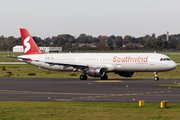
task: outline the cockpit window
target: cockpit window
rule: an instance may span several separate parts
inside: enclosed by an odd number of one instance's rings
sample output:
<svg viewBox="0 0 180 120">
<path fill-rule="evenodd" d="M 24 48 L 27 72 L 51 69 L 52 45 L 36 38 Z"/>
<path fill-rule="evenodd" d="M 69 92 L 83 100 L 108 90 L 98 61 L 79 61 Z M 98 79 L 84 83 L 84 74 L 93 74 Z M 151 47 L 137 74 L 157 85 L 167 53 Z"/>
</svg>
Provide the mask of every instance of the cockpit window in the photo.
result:
<svg viewBox="0 0 180 120">
<path fill-rule="evenodd" d="M 161 58 L 160 61 L 171 61 L 171 59 L 169 58 Z"/>
</svg>

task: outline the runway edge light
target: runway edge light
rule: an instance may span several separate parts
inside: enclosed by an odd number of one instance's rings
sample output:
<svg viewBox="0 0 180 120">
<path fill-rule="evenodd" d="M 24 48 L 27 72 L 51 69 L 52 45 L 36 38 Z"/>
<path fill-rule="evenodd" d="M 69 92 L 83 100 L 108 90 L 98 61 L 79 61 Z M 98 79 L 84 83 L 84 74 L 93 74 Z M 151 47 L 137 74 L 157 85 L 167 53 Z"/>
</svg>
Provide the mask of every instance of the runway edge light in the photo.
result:
<svg viewBox="0 0 180 120">
<path fill-rule="evenodd" d="M 139 105 L 140 107 L 145 105 L 145 101 L 144 100 L 140 100 L 139 103 Z"/>
</svg>

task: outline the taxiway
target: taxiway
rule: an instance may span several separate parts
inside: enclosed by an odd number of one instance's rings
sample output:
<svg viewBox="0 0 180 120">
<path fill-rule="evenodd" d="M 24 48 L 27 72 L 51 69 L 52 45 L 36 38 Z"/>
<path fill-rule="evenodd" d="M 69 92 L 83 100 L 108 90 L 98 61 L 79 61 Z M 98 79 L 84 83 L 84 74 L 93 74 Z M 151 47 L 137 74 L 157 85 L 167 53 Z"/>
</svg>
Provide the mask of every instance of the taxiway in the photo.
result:
<svg viewBox="0 0 180 120">
<path fill-rule="evenodd" d="M 86 81 L 82 81 L 78 79 L 60 78 L 0 78 L 0 100 L 9 100 L 32 101 L 61 101 L 84 102 L 137 102 L 140 100 L 145 100 L 146 103 L 158 103 L 164 100 L 168 100 L 171 103 L 180 103 L 180 88 L 171 87 L 167 87 L 153 86 L 155 84 L 169 84 L 180 83 L 180 80 L 172 80 L 170 79 L 166 80 L 162 80 L 156 81 L 147 79 L 143 80 L 135 79 L 127 79 L 119 80 L 117 79 L 102 81 L 98 79 L 89 79 Z"/>
</svg>

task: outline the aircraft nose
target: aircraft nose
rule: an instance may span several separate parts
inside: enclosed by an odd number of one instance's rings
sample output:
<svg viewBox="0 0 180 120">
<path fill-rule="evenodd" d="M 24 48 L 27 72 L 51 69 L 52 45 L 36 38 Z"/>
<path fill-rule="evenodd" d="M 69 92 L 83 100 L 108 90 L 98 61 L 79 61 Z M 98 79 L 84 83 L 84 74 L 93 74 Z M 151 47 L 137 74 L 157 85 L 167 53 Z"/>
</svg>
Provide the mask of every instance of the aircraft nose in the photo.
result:
<svg viewBox="0 0 180 120">
<path fill-rule="evenodd" d="M 175 69 L 177 66 L 177 65 L 173 60 L 170 66 L 171 69 Z"/>
</svg>

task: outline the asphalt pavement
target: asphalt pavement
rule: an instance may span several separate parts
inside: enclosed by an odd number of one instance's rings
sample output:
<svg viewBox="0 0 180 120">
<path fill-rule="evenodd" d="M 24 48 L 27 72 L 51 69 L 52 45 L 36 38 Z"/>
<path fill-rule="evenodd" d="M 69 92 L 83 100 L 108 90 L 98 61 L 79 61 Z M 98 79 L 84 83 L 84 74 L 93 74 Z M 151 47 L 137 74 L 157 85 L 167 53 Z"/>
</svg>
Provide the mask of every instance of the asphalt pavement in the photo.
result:
<svg viewBox="0 0 180 120">
<path fill-rule="evenodd" d="M 152 79 L 113 79 L 109 80 L 89 79 L 85 81 L 82 81 L 78 79 L 68 78 L 0 78 L 0 100 L 9 100 L 32 101 L 61 101 L 84 102 L 132 102 L 130 103 L 137 102 L 140 100 L 145 100 L 146 103 L 158 103 L 164 100 L 168 100 L 171 103 L 180 103 L 180 88 L 171 87 L 153 86 L 155 84 L 172 84 L 176 83 L 179 84 L 180 80 L 171 79 L 155 81 Z"/>
</svg>

